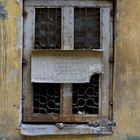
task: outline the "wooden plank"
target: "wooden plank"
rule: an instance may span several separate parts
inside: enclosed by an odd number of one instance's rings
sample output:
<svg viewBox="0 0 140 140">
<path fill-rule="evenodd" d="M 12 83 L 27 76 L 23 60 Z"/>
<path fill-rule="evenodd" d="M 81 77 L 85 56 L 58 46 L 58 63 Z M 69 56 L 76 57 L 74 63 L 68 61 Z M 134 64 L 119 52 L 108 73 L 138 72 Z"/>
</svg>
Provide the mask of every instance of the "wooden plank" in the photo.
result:
<svg viewBox="0 0 140 140">
<path fill-rule="evenodd" d="M 114 25 L 113 24 L 114 20 L 114 16 L 110 16 L 110 28 L 111 26 L 110 33 L 111 31 L 110 36 L 110 59 L 109 57 L 110 61 L 109 59 L 110 64 L 109 68 L 110 72 L 110 76 L 109 79 L 110 77 L 109 81 L 110 79 L 109 83 L 110 81 L 109 86 L 110 84 L 109 91 L 110 91 L 109 94 L 109 106 L 110 104 L 109 108 L 110 106 L 109 111 L 109 119 L 112 120 L 113 120 L 114 114 L 114 110 L 113 106 L 114 108 L 113 93 L 113 82 L 114 76 L 113 78 L 114 68 L 114 50 L 115 52 L 114 48 L 114 44 L 113 39 L 115 30 L 114 32 Z M 112 10 L 113 8 L 113 4 L 111 8 Z"/>
<path fill-rule="evenodd" d="M 63 87 L 62 91 L 62 95 L 61 93 L 62 97 L 62 102 L 63 100 L 62 105 L 62 107 L 61 105 L 62 109 L 62 114 L 65 115 L 71 115 L 72 113 L 72 84 L 63 84 L 62 89 Z"/>
<path fill-rule="evenodd" d="M 104 54 L 103 58 L 104 62 L 104 73 L 102 75 L 102 92 L 101 90 L 102 94 L 101 96 L 102 102 L 101 100 L 102 104 L 102 107 L 101 105 L 102 111 L 102 115 L 105 116 L 109 115 L 109 85 L 110 87 L 109 83 L 109 79 L 110 75 L 109 66 L 110 48 L 111 42 L 110 43 L 111 37 L 110 39 L 111 31 L 111 26 L 109 25 L 111 25 L 110 21 L 111 23 L 110 16 L 110 8 L 101 8 L 102 24 L 103 38 L 102 42 L 103 40 L 103 46 Z"/>
<path fill-rule="evenodd" d="M 21 134 L 27 136 L 35 136 L 52 135 L 66 135 L 70 134 L 73 135 L 90 134 L 112 134 L 113 132 L 113 127 L 111 126 L 105 126 L 107 127 L 101 126 L 96 127 L 90 126 L 86 125 L 88 124 L 77 125 L 79 124 L 75 125 L 76 124 L 72 125 L 67 125 L 69 124 L 64 125 L 64 127 L 60 129 L 60 128 L 57 127 L 57 125 L 49 125 L 51 124 L 45 125 L 36 125 L 26 124 L 22 124 L 21 129 Z"/>
<path fill-rule="evenodd" d="M 22 66 L 23 66 L 23 85 L 22 89 L 23 93 L 23 111 L 24 115 L 22 116 L 27 115 L 31 115 L 33 113 L 32 110 L 32 94 L 31 87 L 32 89 L 31 80 L 31 61 L 30 63 L 31 52 L 34 40 L 34 31 L 35 15 L 35 11 L 33 7 L 25 7 L 25 9 L 24 9 L 27 13 L 26 17 L 24 17 L 24 43 L 23 56 L 22 61 L 24 62 Z M 26 120 L 26 118 L 23 119 Z"/>
<path fill-rule="evenodd" d="M 91 50 L 87 49 L 75 50 L 61 50 L 47 49 L 49 50 L 45 49 L 38 49 L 40 50 L 36 49 L 37 50 L 32 49 L 32 53 L 39 54 L 37 55 L 41 54 L 39 55 L 45 55 L 60 56 L 77 56 L 79 53 L 79 56 L 85 57 L 83 56 L 87 57 L 90 56 L 88 57 L 93 56 L 91 57 L 98 55 L 103 55 L 103 49 L 97 49 Z"/>
<path fill-rule="evenodd" d="M 36 0 L 25 0 L 25 6 L 29 6 L 44 7 L 59 7 L 70 6 L 74 7 L 72 6 L 79 7 L 96 7 L 94 8 L 101 7 L 109 7 L 111 6 L 111 2 L 107 0 L 97 1 L 99 0 L 92 0 L 94 1 L 88 0 L 83 1 L 85 0 L 73 0 L 69 1 L 65 0 L 58 0 L 60 1 L 56 0 L 42 0 L 36 1 L 38 0 L 34 1 Z"/>
<path fill-rule="evenodd" d="M 109 116 L 104 116 L 100 117 L 97 115 L 87 115 L 89 114 L 85 115 L 84 114 L 80 115 L 74 115 L 76 114 L 68 115 L 51 115 L 47 114 L 49 115 L 37 114 L 33 114 L 31 115 L 24 115 L 24 117 L 27 123 L 28 122 L 37 122 L 35 123 L 40 122 L 47 122 L 45 123 L 49 122 L 47 123 L 52 122 L 62 122 L 66 123 L 70 122 L 75 123 L 73 122 L 78 123 L 83 123 L 96 120 L 102 118 L 102 117 L 106 117 L 106 118 Z"/>
</svg>

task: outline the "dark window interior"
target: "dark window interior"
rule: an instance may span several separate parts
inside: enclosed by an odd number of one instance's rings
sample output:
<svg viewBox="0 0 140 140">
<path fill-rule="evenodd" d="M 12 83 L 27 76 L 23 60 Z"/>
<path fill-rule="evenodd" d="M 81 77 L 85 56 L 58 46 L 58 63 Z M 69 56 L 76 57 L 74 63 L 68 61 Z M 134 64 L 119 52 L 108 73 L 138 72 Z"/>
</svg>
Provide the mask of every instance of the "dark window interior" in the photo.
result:
<svg viewBox="0 0 140 140">
<path fill-rule="evenodd" d="M 72 113 L 75 114 L 86 114 L 98 114 L 99 108 L 99 76 L 100 75 L 96 74 L 91 77 L 90 83 L 74 84 L 73 83 L 72 98 Z M 45 114 L 60 114 L 60 99 L 60 84 L 56 84 L 40 83 L 33 83 L 33 111 L 34 113 Z M 69 109 L 69 106 L 68 107 Z"/>
<path fill-rule="evenodd" d="M 74 84 L 73 85 L 73 101 L 72 99 L 73 107 L 73 114 L 98 114 L 99 108 L 99 75 L 97 74 L 95 75 L 93 75 L 91 79 L 90 83 Z"/>
<path fill-rule="evenodd" d="M 35 19 L 35 49 L 61 49 L 61 9 L 59 8 L 36 8 Z"/>
<path fill-rule="evenodd" d="M 33 111 L 34 113 L 45 114 L 59 114 L 60 112 L 60 84 L 53 84 L 37 83 L 33 83 Z"/>
<path fill-rule="evenodd" d="M 98 8 L 75 8 L 74 11 L 74 48 L 77 49 L 100 49 L 100 9 Z"/>
</svg>

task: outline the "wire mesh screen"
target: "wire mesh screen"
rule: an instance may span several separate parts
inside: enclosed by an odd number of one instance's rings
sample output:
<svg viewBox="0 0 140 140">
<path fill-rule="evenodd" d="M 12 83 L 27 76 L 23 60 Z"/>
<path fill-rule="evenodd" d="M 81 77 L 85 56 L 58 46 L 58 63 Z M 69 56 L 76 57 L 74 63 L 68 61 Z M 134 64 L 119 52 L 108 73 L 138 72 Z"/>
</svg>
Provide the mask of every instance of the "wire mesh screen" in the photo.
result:
<svg viewBox="0 0 140 140">
<path fill-rule="evenodd" d="M 91 79 L 90 83 L 74 84 L 73 85 L 73 95 L 72 99 L 73 107 L 73 114 L 98 114 L 99 108 L 99 75 L 97 74 L 95 75 L 93 75 Z"/>
<path fill-rule="evenodd" d="M 35 49 L 61 49 L 61 9 L 59 8 L 36 8 L 35 21 Z"/>
<path fill-rule="evenodd" d="M 100 9 L 98 8 L 75 8 L 74 11 L 74 48 L 77 49 L 99 49 L 100 47 Z"/>
<path fill-rule="evenodd" d="M 54 84 L 38 83 L 33 83 L 33 111 L 34 113 L 45 114 L 59 114 L 60 112 L 60 84 Z"/>
</svg>

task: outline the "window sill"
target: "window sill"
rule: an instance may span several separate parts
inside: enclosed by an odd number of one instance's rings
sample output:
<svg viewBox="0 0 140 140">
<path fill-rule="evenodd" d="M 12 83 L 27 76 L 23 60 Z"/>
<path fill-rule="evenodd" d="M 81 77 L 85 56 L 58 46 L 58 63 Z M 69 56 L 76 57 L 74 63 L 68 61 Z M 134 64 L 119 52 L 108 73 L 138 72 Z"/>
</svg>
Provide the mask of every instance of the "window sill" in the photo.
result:
<svg viewBox="0 0 140 140">
<path fill-rule="evenodd" d="M 75 124 L 69 125 L 71 124 L 65 124 L 61 123 L 50 125 L 51 124 L 47 125 L 42 125 L 26 124 L 22 124 L 21 127 L 21 134 L 25 136 L 34 136 L 51 135 L 77 135 L 86 134 L 84 135 L 89 134 L 111 134 L 113 133 L 113 129 L 115 125 L 115 123 L 101 124 L 100 124 L 96 122 L 97 123 L 91 124 Z"/>
</svg>

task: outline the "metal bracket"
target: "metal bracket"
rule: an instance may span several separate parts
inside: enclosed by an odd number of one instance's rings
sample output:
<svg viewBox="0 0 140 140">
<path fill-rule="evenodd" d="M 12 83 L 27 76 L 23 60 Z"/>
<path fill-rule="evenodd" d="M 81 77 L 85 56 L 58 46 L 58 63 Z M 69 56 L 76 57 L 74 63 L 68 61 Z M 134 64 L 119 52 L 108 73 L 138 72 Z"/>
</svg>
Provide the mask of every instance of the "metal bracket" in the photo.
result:
<svg viewBox="0 0 140 140">
<path fill-rule="evenodd" d="M 24 59 L 22 59 L 22 64 L 27 64 L 27 61 Z"/>
</svg>

